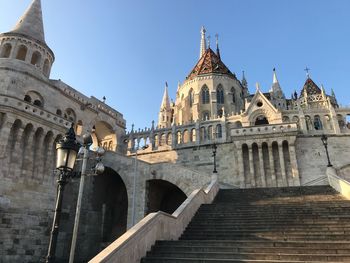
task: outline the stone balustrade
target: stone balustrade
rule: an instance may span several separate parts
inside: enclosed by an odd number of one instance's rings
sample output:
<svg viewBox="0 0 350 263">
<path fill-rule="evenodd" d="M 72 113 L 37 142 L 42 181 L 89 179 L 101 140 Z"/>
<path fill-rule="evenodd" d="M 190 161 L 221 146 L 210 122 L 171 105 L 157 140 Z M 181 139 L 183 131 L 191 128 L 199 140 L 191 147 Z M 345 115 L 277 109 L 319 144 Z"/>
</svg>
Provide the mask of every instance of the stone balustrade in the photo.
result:
<svg viewBox="0 0 350 263">
<path fill-rule="evenodd" d="M 298 128 L 296 123 L 282 123 L 284 124 L 279 124 L 273 125 L 275 124 L 260 126 L 255 126 L 239 128 L 231 129 L 231 136 L 245 136 L 249 135 L 270 134 L 282 133 L 293 132 L 297 132 Z"/>
</svg>

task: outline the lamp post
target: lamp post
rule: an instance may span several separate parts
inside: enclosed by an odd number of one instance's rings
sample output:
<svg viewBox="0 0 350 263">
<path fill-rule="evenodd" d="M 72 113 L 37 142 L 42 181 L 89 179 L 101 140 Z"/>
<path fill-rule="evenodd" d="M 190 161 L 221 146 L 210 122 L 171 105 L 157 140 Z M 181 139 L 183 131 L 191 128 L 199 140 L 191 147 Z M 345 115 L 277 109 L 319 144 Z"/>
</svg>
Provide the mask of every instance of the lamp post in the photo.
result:
<svg viewBox="0 0 350 263">
<path fill-rule="evenodd" d="M 217 173 L 216 166 L 216 160 L 217 146 L 215 141 L 212 146 L 212 156 L 214 160 L 214 166 L 213 173 Z"/>
<path fill-rule="evenodd" d="M 327 159 L 328 163 L 327 167 L 331 167 L 333 166 L 330 161 L 328 150 L 328 138 L 324 133 L 321 138 L 323 144 L 325 148 Z"/>
<path fill-rule="evenodd" d="M 72 241 L 70 250 L 69 263 L 73 263 L 74 261 L 75 251 L 79 225 L 80 216 L 82 200 L 85 182 L 85 177 L 88 175 L 86 171 L 87 163 L 89 156 L 89 148 L 93 142 L 91 134 L 83 134 L 83 145 L 79 152 L 83 154 L 81 174 L 80 181 L 78 196 L 77 201 L 76 212 L 73 231 L 72 237 Z M 96 151 L 98 158 L 98 162 L 95 167 L 95 174 L 102 174 L 104 171 L 104 165 L 99 161 L 103 155 L 105 151 L 103 148 L 98 147 Z"/>
<path fill-rule="evenodd" d="M 48 252 L 46 259 L 46 263 L 50 263 L 55 261 L 55 256 L 57 241 L 60 219 L 61 213 L 64 188 L 67 182 L 67 179 L 72 176 L 72 172 L 80 145 L 76 140 L 75 133 L 72 124 L 72 126 L 61 140 L 56 144 L 57 156 L 56 164 L 56 168 L 59 172 L 59 177 L 57 181 L 58 185 L 57 190 L 56 203 L 55 207 L 53 223 L 50 235 L 50 238 Z"/>
</svg>

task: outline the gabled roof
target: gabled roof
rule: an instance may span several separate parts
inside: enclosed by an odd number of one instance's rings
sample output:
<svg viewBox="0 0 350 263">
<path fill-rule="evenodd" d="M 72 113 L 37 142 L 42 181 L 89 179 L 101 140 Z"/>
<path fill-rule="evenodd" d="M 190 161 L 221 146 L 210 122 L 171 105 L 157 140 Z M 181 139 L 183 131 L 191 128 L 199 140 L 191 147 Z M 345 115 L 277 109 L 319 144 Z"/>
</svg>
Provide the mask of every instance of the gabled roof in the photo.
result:
<svg viewBox="0 0 350 263">
<path fill-rule="evenodd" d="M 42 14 L 41 1 L 39 0 L 34 0 L 32 3 L 19 20 L 16 25 L 12 31 L 9 31 L 12 33 L 16 33 L 28 36 L 43 43 L 45 43 L 44 29 L 43 22 Z"/>
<path fill-rule="evenodd" d="M 311 95 L 320 94 L 322 93 L 321 89 L 318 87 L 310 77 L 308 77 L 301 91 L 300 96 L 301 97 L 305 96 L 304 95 L 305 90 L 307 94 L 307 95 Z"/>
<path fill-rule="evenodd" d="M 212 73 L 225 74 L 233 78 L 235 78 L 235 76 L 226 66 L 210 47 L 208 48 L 199 60 L 193 69 L 190 73 L 185 79 L 189 80 L 193 79 L 198 76 Z"/>
</svg>

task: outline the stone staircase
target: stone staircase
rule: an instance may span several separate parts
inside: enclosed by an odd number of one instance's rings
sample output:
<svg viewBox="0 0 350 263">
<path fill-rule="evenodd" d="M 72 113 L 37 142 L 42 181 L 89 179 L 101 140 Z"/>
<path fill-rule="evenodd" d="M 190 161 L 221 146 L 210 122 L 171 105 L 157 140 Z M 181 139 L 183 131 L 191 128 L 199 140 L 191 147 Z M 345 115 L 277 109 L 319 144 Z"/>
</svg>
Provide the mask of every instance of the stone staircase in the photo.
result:
<svg viewBox="0 0 350 263">
<path fill-rule="evenodd" d="M 333 262 L 350 262 L 350 202 L 344 199 L 329 186 L 311 186 L 305 187 L 271 188 L 227 190 L 220 190 L 213 204 L 202 205 L 178 241 L 158 241 L 146 257 L 141 260 L 142 263 L 175 262 L 207 263 L 228 262 L 276 262 L 280 263 Z"/>
</svg>

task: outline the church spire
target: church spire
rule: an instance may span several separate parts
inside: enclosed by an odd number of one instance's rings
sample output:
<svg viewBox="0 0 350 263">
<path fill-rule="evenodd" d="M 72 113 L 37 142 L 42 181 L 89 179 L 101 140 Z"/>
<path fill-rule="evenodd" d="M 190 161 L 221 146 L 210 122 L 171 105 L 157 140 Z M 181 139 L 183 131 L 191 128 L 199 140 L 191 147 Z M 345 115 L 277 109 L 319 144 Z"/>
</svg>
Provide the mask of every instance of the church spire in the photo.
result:
<svg viewBox="0 0 350 263">
<path fill-rule="evenodd" d="M 217 34 L 215 35 L 216 39 L 216 53 L 220 60 L 221 60 L 220 52 L 219 47 L 219 39 L 218 41 L 219 35 Z"/>
<path fill-rule="evenodd" d="M 201 35 L 200 50 L 200 55 L 199 57 L 200 59 L 205 52 L 207 48 L 206 47 L 206 37 L 205 35 L 206 31 L 204 27 L 205 26 L 202 26 L 201 31 Z"/>
<path fill-rule="evenodd" d="M 43 43 L 45 43 L 45 39 L 43 21 L 41 4 L 41 0 L 33 0 L 32 4 L 28 8 L 23 15 L 19 20 L 14 28 L 11 32 L 14 33 L 22 34 L 29 37 L 33 38 Z"/>
<path fill-rule="evenodd" d="M 161 106 L 161 110 L 164 109 L 168 110 L 169 108 L 170 110 L 170 100 L 168 94 L 168 85 L 166 81 L 165 86 L 165 88 L 162 102 Z"/>
<path fill-rule="evenodd" d="M 282 90 L 278 80 L 277 77 L 276 70 L 277 69 L 273 68 L 273 80 L 272 85 L 270 91 L 274 96 L 276 98 L 285 98 L 285 97 Z"/>
</svg>

